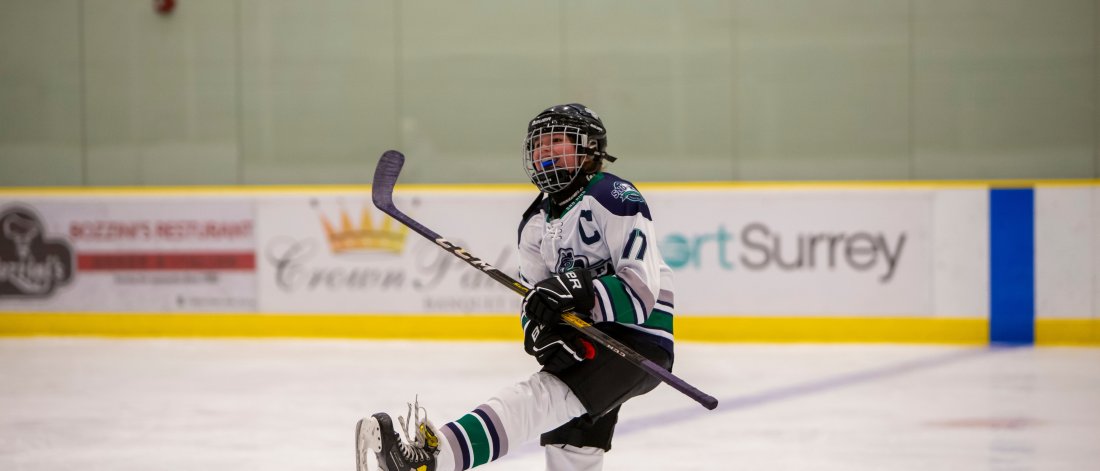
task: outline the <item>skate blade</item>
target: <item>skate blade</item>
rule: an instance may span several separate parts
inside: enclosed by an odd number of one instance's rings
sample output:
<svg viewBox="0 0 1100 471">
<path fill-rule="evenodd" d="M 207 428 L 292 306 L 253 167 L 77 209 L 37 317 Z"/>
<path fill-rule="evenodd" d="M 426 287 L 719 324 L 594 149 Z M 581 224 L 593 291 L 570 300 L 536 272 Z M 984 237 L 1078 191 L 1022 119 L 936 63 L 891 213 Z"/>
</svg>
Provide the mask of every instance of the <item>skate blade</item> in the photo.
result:
<svg viewBox="0 0 1100 471">
<path fill-rule="evenodd" d="M 368 457 L 373 453 L 376 457 L 381 451 L 381 430 L 376 419 L 372 417 L 359 420 L 356 426 L 356 453 L 357 471 L 373 471 L 369 466 Z M 379 462 L 378 470 L 382 469 Z"/>
</svg>

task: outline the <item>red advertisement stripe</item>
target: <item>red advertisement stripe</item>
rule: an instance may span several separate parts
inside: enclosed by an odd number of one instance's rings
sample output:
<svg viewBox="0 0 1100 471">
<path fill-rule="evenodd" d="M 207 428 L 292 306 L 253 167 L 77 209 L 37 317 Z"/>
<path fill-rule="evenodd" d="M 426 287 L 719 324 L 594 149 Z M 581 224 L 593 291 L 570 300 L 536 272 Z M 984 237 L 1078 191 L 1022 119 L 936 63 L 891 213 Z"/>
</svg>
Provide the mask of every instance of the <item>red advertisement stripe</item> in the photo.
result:
<svg viewBox="0 0 1100 471">
<path fill-rule="evenodd" d="M 79 271 L 124 271 L 173 270 L 223 271 L 250 271 L 255 269 L 255 256 L 252 252 L 218 253 L 203 252 L 183 253 L 81 253 L 77 255 L 77 265 Z"/>
</svg>

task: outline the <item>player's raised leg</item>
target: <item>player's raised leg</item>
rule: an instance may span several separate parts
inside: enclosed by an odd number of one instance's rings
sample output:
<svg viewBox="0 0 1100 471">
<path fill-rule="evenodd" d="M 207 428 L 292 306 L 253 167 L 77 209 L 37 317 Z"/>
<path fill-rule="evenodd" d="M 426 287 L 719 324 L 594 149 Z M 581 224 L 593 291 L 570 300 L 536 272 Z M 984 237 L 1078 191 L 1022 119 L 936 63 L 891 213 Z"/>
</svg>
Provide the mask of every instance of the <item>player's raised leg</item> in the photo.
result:
<svg viewBox="0 0 1100 471">
<path fill-rule="evenodd" d="M 368 471 L 367 457 L 372 455 L 377 458 L 380 471 L 456 471 L 468 469 L 490 462 L 506 455 L 510 447 L 516 447 L 585 413 L 585 408 L 564 382 L 549 373 L 539 372 L 520 382 L 505 388 L 469 413 L 437 429 L 426 419 L 415 418 L 415 433 L 406 433 L 404 439 L 395 431 L 389 416 L 384 413 L 378 413 L 362 420 L 357 427 L 356 440 L 358 471 Z"/>
</svg>

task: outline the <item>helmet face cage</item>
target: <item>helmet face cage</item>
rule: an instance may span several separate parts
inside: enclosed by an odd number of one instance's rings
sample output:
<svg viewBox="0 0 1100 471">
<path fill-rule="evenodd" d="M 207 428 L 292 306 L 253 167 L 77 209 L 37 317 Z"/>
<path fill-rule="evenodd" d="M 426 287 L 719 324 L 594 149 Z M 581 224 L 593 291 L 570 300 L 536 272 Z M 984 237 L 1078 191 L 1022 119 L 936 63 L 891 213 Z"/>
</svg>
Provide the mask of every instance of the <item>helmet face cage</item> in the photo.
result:
<svg viewBox="0 0 1100 471">
<path fill-rule="evenodd" d="M 543 192 L 550 194 L 563 190 L 581 173 L 585 162 L 595 149 L 589 149 L 589 138 L 579 127 L 566 125 L 548 125 L 534 128 L 528 133 L 524 143 L 524 168 L 532 182 Z"/>
</svg>

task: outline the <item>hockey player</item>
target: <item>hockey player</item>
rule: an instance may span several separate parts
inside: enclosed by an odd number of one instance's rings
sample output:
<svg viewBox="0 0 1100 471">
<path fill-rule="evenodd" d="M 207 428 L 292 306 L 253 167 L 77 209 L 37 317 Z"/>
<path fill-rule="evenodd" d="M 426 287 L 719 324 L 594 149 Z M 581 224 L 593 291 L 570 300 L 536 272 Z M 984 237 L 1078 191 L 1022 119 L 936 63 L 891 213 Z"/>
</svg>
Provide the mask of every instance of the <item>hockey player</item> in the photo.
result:
<svg viewBox="0 0 1100 471">
<path fill-rule="evenodd" d="M 604 171 L 604 164 L 616 160 L 606 152 L 607 134 L 600 117 L 584 105 L 574 103 L 547 108 L 529 122 L 523 157 L 524 168 L 541 193 L 523 215 L 519 228 L 520 279 L 534 287 L 523 300 L 521 317 L 525 349 L 543 368 L 524 381 L 502 390 L 468 414 L 437 429 L 421 413 L 417 403 L 400 422 L 406 438 L 399 437 L 388 414 L 378 413 L 359 422 L 356 429 L 358 471 L 367 471 L 367 454 L 374 454 L 382 471 L 434 471 L 465 470 L 499 458 L 513 448 L 540 434 L 548 470 L 601 470 L 604 452 L 609 451 L 620 406 L 629 399 L 652 390 L 660 382 L 622 358 L 590 342 L 577 331 L 560 321 L 561 313 L 571 311 L 587 318 L 595 327 L 669 370 L 673 362 L 673 294 L 670 270 L 658 252 L 650 209 L 633 184 Z"/>
</svg>

